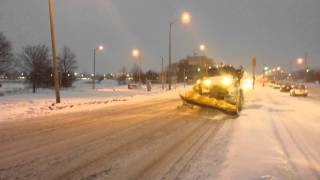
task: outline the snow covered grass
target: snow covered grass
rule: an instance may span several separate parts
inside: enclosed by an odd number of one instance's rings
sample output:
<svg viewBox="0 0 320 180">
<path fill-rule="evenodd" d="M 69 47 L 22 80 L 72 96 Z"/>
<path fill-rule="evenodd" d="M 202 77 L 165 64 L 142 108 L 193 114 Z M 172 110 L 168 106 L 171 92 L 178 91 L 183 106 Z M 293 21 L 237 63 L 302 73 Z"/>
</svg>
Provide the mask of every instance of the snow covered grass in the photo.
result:
<svg viewBox="0 0 320 180">
<path fill-rule="evenodd" d="M 116 81 L 106 80 L 96 84 L 96 90 L 92 89 L 90 81 L 77 81 L 73 87 L 68 89 L 61 89 L 61 98 L 62 100 L 60 104 L 55 103 L 54 89 L 39 89 L 37 93 L 33 94 L 30 89 L 26 89 L 23 83 L 3 83 L 6 92 L 11 91 L 16 93 L 8 93 L 4 96 L 0 97 L 0 121 L 7 120 L 12 120 L 23 119 L 60 113 L 66 113 L 82 111 L 88 111 L 116 104 L 125 103 L 128 101 L 141 101 L 152 98 L 161 97 L 172 94 L 177 95 L 178 91 L 183 89 L 181 85 L 178 85 L 179 88 L 175 88 L 175 91 L 169 92 L 162 90 L 161 85 L 153 85 L 152 92 L 147 92 L 145 87 L 140 88 L 142 89 L 129 90 L 126 85 L 119 86 Z M 16 90 L 20 88 L 20 92 Z"/>
</svg>

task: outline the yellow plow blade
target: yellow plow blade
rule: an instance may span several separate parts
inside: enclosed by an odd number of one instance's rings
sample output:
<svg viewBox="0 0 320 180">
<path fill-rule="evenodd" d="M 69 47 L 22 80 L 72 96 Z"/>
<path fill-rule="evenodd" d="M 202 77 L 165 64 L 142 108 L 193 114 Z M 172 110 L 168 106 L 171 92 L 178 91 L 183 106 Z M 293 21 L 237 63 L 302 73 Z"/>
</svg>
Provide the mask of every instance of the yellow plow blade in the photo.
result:
<svg viewBox="0 0 320 180">
<path fill-rule="evenodd" d="M 227 101 L 221 100 L 217 100 L 219 99 L 209 97 L 207 96 L 203 96 L 193 91 L 188 91 L 188 92 L 180 94 L 181 99 L 188 103 L 196 105 L 201 106 L 218 109 L 229 112 L 233 113 L 237 113 L 237 106 L 226 102 Z"/>
</svg>

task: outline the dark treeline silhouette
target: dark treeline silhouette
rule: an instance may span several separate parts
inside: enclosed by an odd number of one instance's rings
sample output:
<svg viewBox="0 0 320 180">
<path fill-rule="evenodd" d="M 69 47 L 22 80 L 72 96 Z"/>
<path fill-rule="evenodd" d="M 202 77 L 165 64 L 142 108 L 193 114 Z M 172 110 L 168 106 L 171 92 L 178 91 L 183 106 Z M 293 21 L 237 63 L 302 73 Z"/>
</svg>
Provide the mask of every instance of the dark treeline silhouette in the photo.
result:
<svg viewBox="0 0 320 180">
<path fill-rule="evenodd" d="M 0 75 L 8 72 L 11 68 L 13 58 L 11 42 L 7 40 L 7 39 L 1 31 L 0 34 Z"/>
<path fill-rule="evenodd" d="M 26 77 L 27 82 L 31 84 L 34 94 L 37 88 L 49 88 L 53 87 L 53 80 L 52 67 L 51 54 L 50 50 L 48 46 L 43 44 L 32 45 L 28 45 L 22 48 L 21 52 L 15 55 L 12 52 L 12 47 L 10 41 L 8 41 L 4 34 L 0 31 L 0 75 L 5 75 L 16 74 L 21 75 L 17 72 L 23 72 Z M 58 56 L 59 70 L 60 86 L 65 87 L 71 87 L 73 82 L 76 80 L 74 73 L 77 68 L 77 61 L 75 53 L 68 47 L 65 45 Z"/>
</svg>

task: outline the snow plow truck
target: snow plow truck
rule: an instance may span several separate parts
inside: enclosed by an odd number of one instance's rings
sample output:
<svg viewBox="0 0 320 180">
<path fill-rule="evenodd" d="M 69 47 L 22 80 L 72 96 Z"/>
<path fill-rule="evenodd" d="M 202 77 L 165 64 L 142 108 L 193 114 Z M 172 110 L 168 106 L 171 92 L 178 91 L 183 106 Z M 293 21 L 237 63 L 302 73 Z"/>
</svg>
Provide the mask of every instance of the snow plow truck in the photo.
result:
<svg viewBox="0 0 320 180">
<path fill-rule="evenodd" d="M 238 115 L 242 108 L 244 100 L 243 90 L 241 88 L 241 80 L 243 76 L 243 70 L 241 66 L 238 70 L 232 66 L 221 66 L 223 67 L 213 68 L 208 70 L 207 75 L 197 80 L 192 89 L 184 93 L 180 94 L 181 99 L 186 103 L 203 107 L 207 107 L 217 109 L 231 114 Z"/>
</svg>

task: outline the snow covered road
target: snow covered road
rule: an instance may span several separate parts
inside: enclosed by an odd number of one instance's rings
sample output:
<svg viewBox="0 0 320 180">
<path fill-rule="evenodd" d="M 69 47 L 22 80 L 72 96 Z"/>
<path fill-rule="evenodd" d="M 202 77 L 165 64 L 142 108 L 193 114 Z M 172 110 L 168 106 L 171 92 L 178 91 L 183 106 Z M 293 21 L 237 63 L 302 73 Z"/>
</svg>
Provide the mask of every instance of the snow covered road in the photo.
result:
<svg viewBox="0 0 320 180">
<path fill-rule="evenodd" d="M 31 179 L 127 179 L 131 178 L 140 179 L 149 179 L 153 177 L 172 179 L 182 173 L 186 165 L 218 130 L 225 125 L 223 120 L 229 118 L 224 114 L 212 111 L 182 107 L 177 95 L 161 100 L 148 101 L 138 104 L 129 102 L 124 105 L 113 106 L 87 113 L 76 113 L 65 115 L 31 119 L 22 121 L 9 121 L 1 123 L 0 130 L 0 179 L 14 178 Z"/>
<path fill-rule="evenodd" d="M 281 93 L 274 89 L 258 87 L 254 92 L 250 92 L 246 95 L 247 101 L 244 109 L 238 118 L 213 110 L 194 108 L 182 106 L 179 97 L 173 93 L 162 97 L 158 96 L 147 98 L 142 101 L 130 101 L 85 112 L 76 112 L 16 121 L 0 121 L 0 179 L 13 179 L 17 178 L 26 179 L 312 179 L 320 179 L 320 101 L 312 97 L 304 98 L 294 98 L 285 93 Z"/>
<path fill-rule="evenodd" d="M 257 91 L 253 92 L 248 97 L 248 101 L 245 109 L 239 118 L 235 121 L 234 128 L 235 130 L 233 134 L 229 149 L 228 157 L 224 164 L 225 168 L 220 174 L 219 179 L 309 179 L 320 179 L 320 108 L 320 102 L 317 98 L 313 96 L 305 98 L 291 97 L 286 93 L 281 93 L 277 90 L 260 87 Z"/>
</svg>

